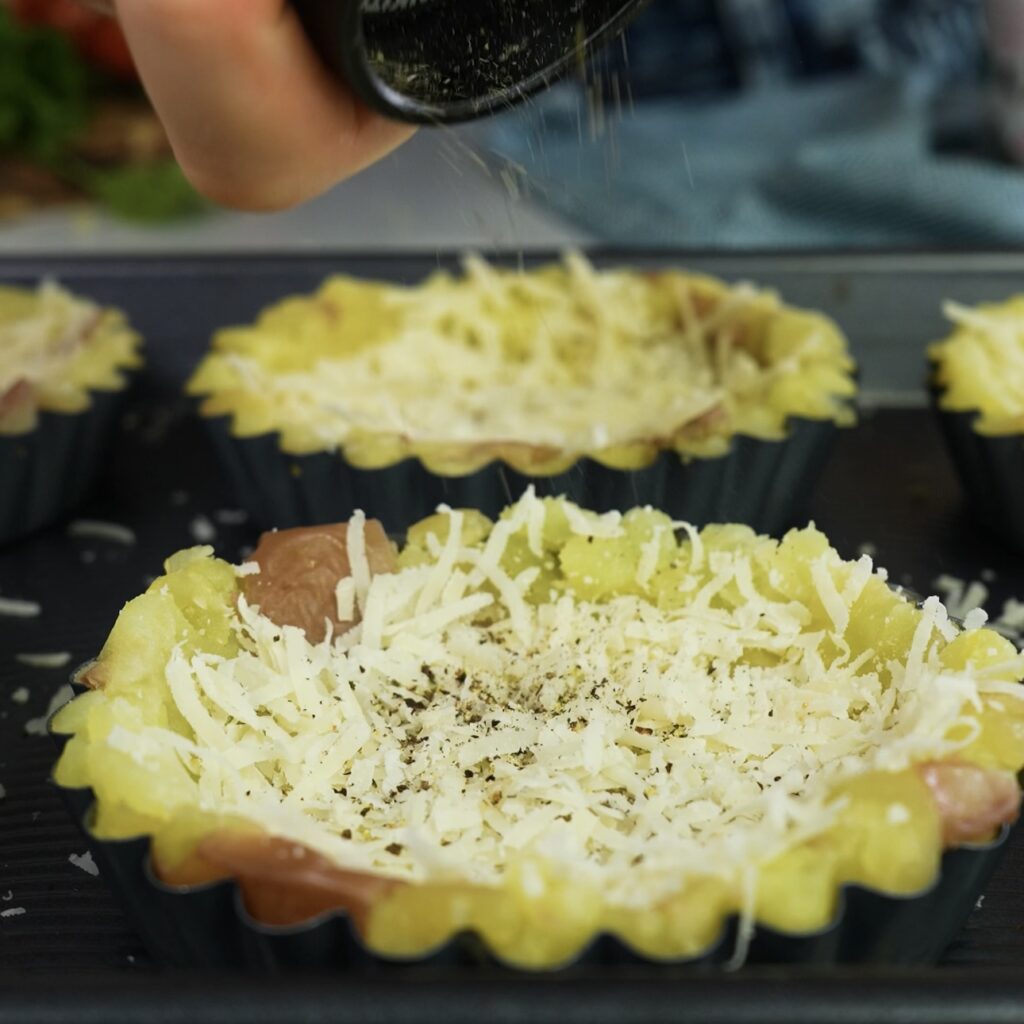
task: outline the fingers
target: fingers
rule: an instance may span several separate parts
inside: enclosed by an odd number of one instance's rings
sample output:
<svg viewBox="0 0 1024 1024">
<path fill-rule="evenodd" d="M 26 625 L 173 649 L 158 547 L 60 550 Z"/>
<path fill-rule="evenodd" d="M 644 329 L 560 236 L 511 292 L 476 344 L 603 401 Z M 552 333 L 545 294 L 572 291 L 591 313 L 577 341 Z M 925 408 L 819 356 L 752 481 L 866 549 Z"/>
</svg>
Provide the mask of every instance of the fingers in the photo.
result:
<svg viewBox="0 0 1024 1024">
<path fill-rule="evenodd" d="M 286 209 L 321 192 L 380 158 L 409 136 L 412 129 L 387 121 L 368 109 L 322 67 L 290 6 L 282 0 L 117 0 L 116 9 L 142 79 L 186 175 L 201 192 L 222 205 L 254 210 Z"/>
</svg>

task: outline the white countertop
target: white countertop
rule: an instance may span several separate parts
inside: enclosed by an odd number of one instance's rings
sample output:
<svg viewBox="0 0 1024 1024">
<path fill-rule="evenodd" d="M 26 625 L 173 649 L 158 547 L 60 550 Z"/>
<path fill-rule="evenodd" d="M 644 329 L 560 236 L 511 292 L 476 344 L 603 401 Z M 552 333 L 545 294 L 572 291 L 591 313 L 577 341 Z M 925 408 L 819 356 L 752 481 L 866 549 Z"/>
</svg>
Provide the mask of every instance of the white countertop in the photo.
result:
<svg viewBox="0 0 1024 1024">
<path fill-rule="evenodd" d="M 194 253 L 204 251 L 347 251 L 487 249 L 548 249 L 584 243 L 588 236 L 559 217 L 515 195 L 514 172 L 486 165 L 473 146 L 471 128 L 424 130 L 385 160 L 322 197 L 294 210 L 272 215 L 217 212 L 189 221 L 161 227 L 140 227 L 82 210 L 54 210 L 33 214 L 0 226 L 0 255 L 67 255 L 97 253 Z"/>
</svg>

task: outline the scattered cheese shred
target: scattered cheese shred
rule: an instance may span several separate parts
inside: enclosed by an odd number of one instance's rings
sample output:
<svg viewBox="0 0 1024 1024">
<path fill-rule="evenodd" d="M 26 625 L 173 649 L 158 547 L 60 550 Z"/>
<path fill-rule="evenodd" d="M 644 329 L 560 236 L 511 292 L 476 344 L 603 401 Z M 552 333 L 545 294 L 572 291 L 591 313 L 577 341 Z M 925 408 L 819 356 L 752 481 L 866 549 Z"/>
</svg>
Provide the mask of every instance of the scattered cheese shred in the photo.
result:
<svg viewBox="0 0 1024 1024">
<path fill-rule="evenodd" d="M 20 618 L 30 618 L 40 616 L 42 607 L 35 601 L 0 597 L 0 616 Z"/>
<path fill-rule="evenodd" d="M 357 606 L 361 609 L 365 608 L 371 580 L 365 537 L 365 527 L 366 519 L 362 511 L 356 511 L 352 517 L 346 533 L 347 553 L 354 585 Z"/>
<path fill-rule="evenodd" d="M 79 519 L 71 522 L 67 528 L 68 535 L 74 538 L 83 538 L 96 539 L 129 546 L 136 544 L 136 537 L 134 531 L 125 525 L 117 523 L 97 520 Z"/>
<path fill-rule="evenodd" d="M 217 522 L 226 526 L 239 526 L 248 522 L 248 513 L 240 509 L 222 509 L 214 512 L 214 517 Z"/>
<path fill-rule="evenodd" d="M 35 293 L 35 301 L 30 312 L 14 319 L 6 318 L 0 329 L 0 398 L 19 381 L 35 384 L 50 379 L 74 358 L 101 318 L 103 312 L 93 302 L 71 294 L 52 280 L 41 282 Z"/>
<path fill-rule="evenodd" d="M 46 653 L 20 653 L 15 655 L 16 661 L 29 667 L 44 669 L 55 669 L 65 667 L 71 660 L 70 652 L 50 652 Z"/>
<path fill-rule="evenodd" d="M 88 851 L 83 854 L 70 854 L 68 859 L 71 864 L 86 873 L 95 877 L 99 875 L 99 869 L 95 862 L 92 853 Z"/>
<path fill-rule="evenodd" d="M 941 594 L 951 617 L 963 621 L 967 628 L 977 628 L 991 621 L 991 628 L 1013 641 L 1019 642 L 1024 640 L 1024 602 L 1012 597 L 1006 600 L 998 616 L 992 619 L 982 607 L 989 598 L 989 589 L 983 581 L 969 581 L 949 575 L 941 575 L 934 580 L 933 585 Z"/>
<path fill-rule="evenodd" d="M 189 526 L 190 533 L 195 541 L 199 544 L 210 544 L 217 538 L 217 530 L 213 523 L 206 515 L 199 515 L 193 518 Z"/>
<path fill-rule="evenodd" d="M 45 714 L 37 718 L 29 719 L 26 723 L 24 729 L 26 735 L 37 736 L 46 736 L 50 719 L 57 710 L 62 707 L 75 696 L 70 685 L 64 684 L 54 693 L 49 702 Z"/>
</svg>

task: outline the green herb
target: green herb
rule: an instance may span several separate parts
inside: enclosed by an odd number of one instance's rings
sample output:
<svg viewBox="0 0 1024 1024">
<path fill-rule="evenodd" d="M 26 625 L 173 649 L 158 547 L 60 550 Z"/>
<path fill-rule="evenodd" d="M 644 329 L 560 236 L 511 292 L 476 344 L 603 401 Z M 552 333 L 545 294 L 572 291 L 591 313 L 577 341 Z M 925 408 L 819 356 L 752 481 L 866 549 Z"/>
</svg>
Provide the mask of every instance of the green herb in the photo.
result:
<svg viewBox="0 0 1024 1024">
<path fill-rule="evenodd" d="M 87 125 L 90 113 L 91 74 L 67 38 L 50 29 L 25 26 L 17 23 L 6 9 L 0 6 L 0 148 L 49 163 L 58 159 L 65 149 Z"/>
<path fill-rule="evenodd" d="M 100 166 L 87 162 L 75 153 L 75 146 L 87 129 L 104 79 L 90 69 L 65 36 L 51 28 L 20 24 L 0 2 L 0 154 L 29 159 L 49 170 L 117 216 L 144 223 L 159 223 L 197 214 L 207 207 L 171 158 L 115 166 Z"/>
<path fill-rule="evenodd" d="M 178 166 L 172 159 L 155 161 L 113 168 L 89 169 L 83 183 L 84 189 L 111 212 L 125 219 L 140 222 L 157 223 L 180 219 L 201 213 L 206 207 L 206 203 L 190 185 Z"/>
</svg>

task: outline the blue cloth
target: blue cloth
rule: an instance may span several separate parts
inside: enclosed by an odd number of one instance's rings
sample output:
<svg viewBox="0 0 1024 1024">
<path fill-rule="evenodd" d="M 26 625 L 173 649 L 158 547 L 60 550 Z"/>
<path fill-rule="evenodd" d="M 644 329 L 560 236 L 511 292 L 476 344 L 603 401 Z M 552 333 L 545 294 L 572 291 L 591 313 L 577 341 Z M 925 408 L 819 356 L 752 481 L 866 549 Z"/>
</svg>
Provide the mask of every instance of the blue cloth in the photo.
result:
<svg viewBox="0 0 1024 1024">
<path fill-rule="evenodd" d="M 653 0 L 627 28 L 625 46 L 610 45 L 598 61 L 621 76 L 628 73 L 635 97 L 706 95 L 734 90 L 755 83 L 817 77 L 866 70 L 893 74 L 924 70 L 938 79 L 974 76 L 983 58 L 981 6 L 979 0 Z"/>
<path fill-rule="evenodd" d="M 591 120 L 577 86 L 561 86 L 534 103 L 483 126 L 486 142 L 499 159 L 522 165 L 534 201 L 548 204 L 604 241 L 641 246 L 748 247 L 847 247 L 1020 245 L 1024 239 L 1024 170 L 995 160 L 960 154 L 937 155 L 932 148 L 933 96 L 913 84 L 861 78 L 787 87 L 709 102 L 649 101 L 618 117 L 608 110 L 608 127 L 594 140 L 589 139 Z"/>
</svg>

